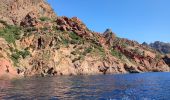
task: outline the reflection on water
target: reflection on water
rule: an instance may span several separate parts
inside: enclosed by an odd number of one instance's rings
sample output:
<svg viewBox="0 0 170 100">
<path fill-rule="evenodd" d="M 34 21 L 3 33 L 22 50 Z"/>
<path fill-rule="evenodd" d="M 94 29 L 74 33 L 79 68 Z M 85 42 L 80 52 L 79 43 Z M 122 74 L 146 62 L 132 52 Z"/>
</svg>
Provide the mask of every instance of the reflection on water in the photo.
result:
<svg viewBox="0 0 170 100">
<path fill-rule="evenodd" d="M 54 77 L 36 78 L 36 77 L 14 80 L 10 81 L 0 80 L 0 99 L 15 100 L 19 100 L 23 99 L 30 100 L 36 99 L 37 100 L 50 100 L 48 99 L 55 100 L 161 100 L 168 100 L 170 97 L 170 73 L 147 73 L 143 74 L 137 74 L 115 75 L 111 75 L 81 76 L 68 76 Z"/>
</svg>

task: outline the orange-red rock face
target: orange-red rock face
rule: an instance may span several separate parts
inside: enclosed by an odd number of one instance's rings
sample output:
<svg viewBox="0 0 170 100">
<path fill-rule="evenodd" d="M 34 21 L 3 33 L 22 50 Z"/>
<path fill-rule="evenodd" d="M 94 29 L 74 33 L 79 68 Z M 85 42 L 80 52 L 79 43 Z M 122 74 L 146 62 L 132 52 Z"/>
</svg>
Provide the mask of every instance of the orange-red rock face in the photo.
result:
<svg viewBox="0 0 170 100">
<path fill-rule="evenodd" d="M 80 21 L 81 20 L 76 17 L 71 18 L 71 19 L 67 17 L 58 17 L 56 21 L 57 25 L 57 28 L 62 31 L 71 31 L 75 32 L 78 36 L 85 37 L 89 37 L 93 34 L 88 30 L 87 31 L 87 27 Z"/>
<path fill-rule="evenodd" d="M 11 62 L 5 59 L 0 59 L 0 78 L 3 78 L 1 77 L 6 78 L 12 79 L 10 78 L 18 77 L 19 76 L 16 69 L 14 67 L 11 63 Z"/>
</svg>

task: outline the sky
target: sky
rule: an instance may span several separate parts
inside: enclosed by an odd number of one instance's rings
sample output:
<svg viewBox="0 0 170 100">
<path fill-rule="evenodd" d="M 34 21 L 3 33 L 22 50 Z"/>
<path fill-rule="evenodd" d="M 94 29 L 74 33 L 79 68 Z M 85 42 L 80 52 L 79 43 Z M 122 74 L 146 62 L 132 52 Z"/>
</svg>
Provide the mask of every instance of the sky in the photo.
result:
<svg viewBox="0 0 170 100">
<path fill-rule="evenodd" d="M 144 42 L 150 43 L 156 41 L 170 42 L 170 0 L 47 0 L 59 17 L 60 16 L 65 16 L 70 17 L 70 18 L 75 16 L 79 18 L 86 24 L 89 29 L 94 31 L 103 33 L 107 28 L 110 28 L 118 37 L 132 39 L 130 40 L 135 40 L 141 43 Z"/>
</svg>

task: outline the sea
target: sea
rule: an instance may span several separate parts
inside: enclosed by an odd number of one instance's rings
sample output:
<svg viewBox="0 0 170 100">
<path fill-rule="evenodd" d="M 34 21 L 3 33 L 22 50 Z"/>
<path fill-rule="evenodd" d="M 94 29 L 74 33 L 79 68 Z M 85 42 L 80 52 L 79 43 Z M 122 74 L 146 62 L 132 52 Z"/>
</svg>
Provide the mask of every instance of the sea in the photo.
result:
<svg viewBox="0 0 170 100">
<path fill-rule="evenodd" d="M 161 72 L 159 73 L 151 73 L 129 74 L 124 74 L 108 75 L 104 75 L 70 76 L 66 76 L 46 77 L 31 77 L 9 80 L 1 79 L 0 82 L 0 100 L 170 100 L 170 73 L 165 73 Z"/>
</svg>

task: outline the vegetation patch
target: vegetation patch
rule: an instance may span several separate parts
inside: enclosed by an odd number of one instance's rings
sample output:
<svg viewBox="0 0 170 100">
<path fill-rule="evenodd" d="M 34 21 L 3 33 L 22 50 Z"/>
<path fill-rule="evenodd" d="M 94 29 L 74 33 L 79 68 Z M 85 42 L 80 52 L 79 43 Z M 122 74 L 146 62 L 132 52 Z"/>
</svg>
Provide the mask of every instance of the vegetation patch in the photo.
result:
<svg viewBox="0 0 170 100">
<path fill-rule="evenodd" d="M 31 32 L 39 30 L 35 27 L 29 27 L 25 29 L 25 32 Z"/>
<path fill-rule="evenodd" d="M 103 47 L 95 44 L 93 45 L 94 49 L 96 49 L 100 52 L 104 52 L 104 51 Z"/>
<path fill-rule="evenodd" d="M 82 59 L 84 57 L 82 56 L 78 56 L 78 57 L 73 59 L 72 61 L 74 64 L 74 62 Z"/>
<path fill-rule="evenodd" d="M 20 39 L 21 33 L 21 28 L 16 26 L 8 26 L 5 28 L 0 30 L 0 37 L 3 37 L 8 43 L 12 43 L 15 44 L 15 41 Z"/>
<path fill-rule="evenodd" d="M 134 54 L 137 54 L 141 56 L 144 56 L 144 51 L 142 51 L 137 48 L 136 48 L 133 50 Z"/>
<path fill-rule="evenodd" d="M 83 55 L 85 55 L 91 52 L 92 52 L 93 48 L 91 47 L 89 47 L 85 49 L 83 53 Z"/>
<path fill-rule="evenodd" d="M 45 31 L 49 30 L 48 29 L 48 27 L 42 27 L 44 28 L 40 28 L 40 30 Z"/>
<path fill-rule="evenodd" d="M 123 54 L 118 51 L 117 51 L 113 49 L 111 49 L 111 55 L 116 57 L 120 59 L 122 58 Z"/>
<path fill-rule="evenodd" d="M 158 60 L 162 59 L 162 58 L 161 54 L 156 54 L 156 58 L 155 56 L 156 60 Z"/>
<path fill-rule="evenodd" d="M 40 17 L 39 19 L 42 21 L 47 21 L 52 20 L 50 18 L 46 17 Z"/>
<path fill-rule="evenodd" d="M 75 33 L 74 32 L 70 32 L 69 35 L 70 39 L 71 37 L 70 43 L 73 44 L 82 44 L 83 43 L 83 39 Z"/>
<path fill-rule="evenodd" d="M 93 53 L 94 53 L 102 57 L 102 59 L 104 59 L 106 55 L 103 47 L 99 45 L 95 44 L 92 45 L 93 49 Z"/>
<path fill-rule="evenodd" d="M 17 66 L 17 62 L 18 63 L 20 58 L 21 58 L 25 59 L 29 54 L 30 56 L 30 52 L 26 49 L 22 51 L 20 51 L 16 49 L 17 50 L 13 50 L 15 51 L 11 54 L 11 58 L 14 63 L 14 66 Z"/>
<path fill-rule="evenodd" d="M 61 39 L 62 41 L 60 42 L 66 46 L 68 46 L 69 42 L 67 38 L 66 40 L 64 37 L 61 37 Z"/>
<path fill-rule="evenodd" d="M 49 50 L 45 51 L 44 50 L 42 57 L 44 60 L 49 61 L 49 60 L 51 56 L 51 54 Z"/>
</svg>

